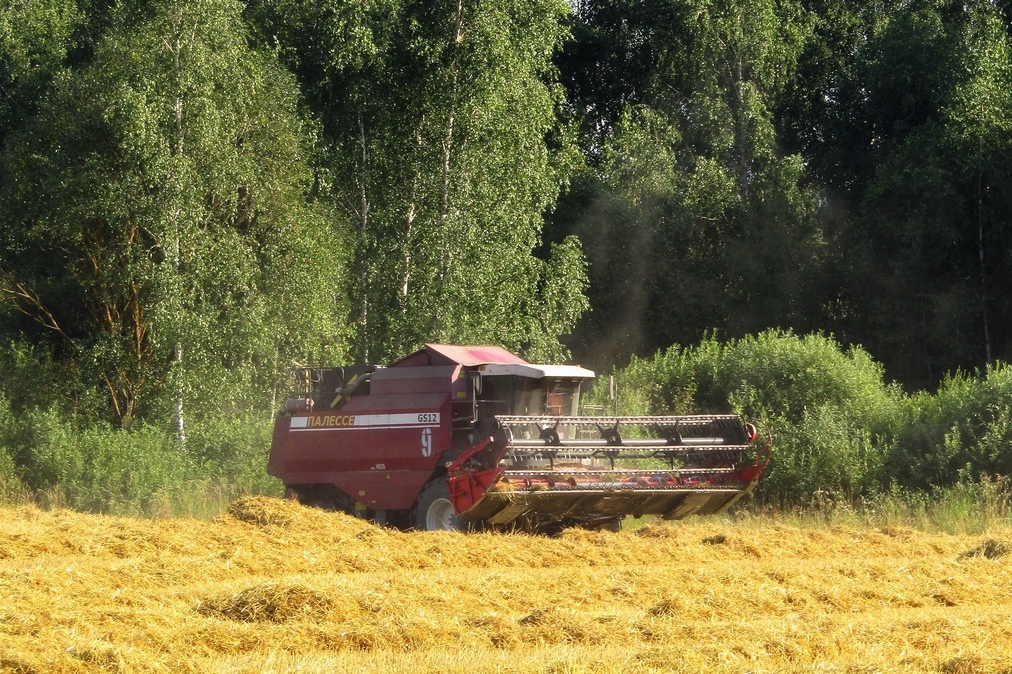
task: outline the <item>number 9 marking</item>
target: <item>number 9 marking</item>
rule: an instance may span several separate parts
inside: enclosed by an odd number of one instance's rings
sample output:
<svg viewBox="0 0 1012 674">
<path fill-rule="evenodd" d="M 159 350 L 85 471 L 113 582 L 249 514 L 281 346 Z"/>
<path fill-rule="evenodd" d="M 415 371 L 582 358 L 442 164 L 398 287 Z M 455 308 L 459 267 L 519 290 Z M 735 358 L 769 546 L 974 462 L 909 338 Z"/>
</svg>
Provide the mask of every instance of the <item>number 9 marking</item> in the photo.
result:
<svg viewBox="0 0 1012 674">
<path fill-rule="evenodd" d="M 422 452 L 423 457 L 430 457 L 432 454 L 432 434 L 431 429 L 427 428 L 422 430 L 421 438 Z"/>
</svg>

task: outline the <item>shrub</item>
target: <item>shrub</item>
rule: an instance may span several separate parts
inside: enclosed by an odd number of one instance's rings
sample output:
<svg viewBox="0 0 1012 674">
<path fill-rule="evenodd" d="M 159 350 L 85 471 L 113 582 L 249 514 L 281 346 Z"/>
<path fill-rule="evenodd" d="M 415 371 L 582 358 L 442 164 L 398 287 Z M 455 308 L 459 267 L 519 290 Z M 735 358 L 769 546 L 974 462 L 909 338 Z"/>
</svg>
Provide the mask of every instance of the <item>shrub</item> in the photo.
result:
<svg viewBox="0 0 1012 674">
<path fill-rule="evenodd" d="M 199 466 L 199 473 L 206 478 L 227 476 L 230 484 L 243 487 L 248 494 L 279 494 L 280 483 L 266 473 L 273 423 L 273 419 L 264 415 L 246 414 L 241 416 L 208 418 L 192 425 L 187 439 L 187 451 Z"/>
<path fill-rule="evenodd" d="M 187 466 L 172 435 L 155 427 L 141 425 L 128 431 L 101 423 L 79 425 L 63 420 L 54 410 L 36 411 L 24 415 L 26 442 L 19 453 L 29 485 L 38 493 L 49 495 L 48 500 L 81 510 L 103 512 L 121 512 L 125 510 L 143 509 L 158 490 L 185 481 Z"/>
<path fill-rule="evenodd" d="M 807 502 L 816 491 L 854 493 L 870 492 L 882 483 L 884 458 L 903 416 L 904 395 L 897 387 L 884 384 L 883 368 L 858 346 L 844 351 L 832 338 L 816 335 L 800 337 L 787 332 L 767 331 L 757 336 L 721 343 L 711 336 L 694 347 L 675 346 L 649 360 L 635 358 L 626 369 L 618 373 L 623 403 L 629 399 L 640 406 L 634 413 L 737 413 L 768 426 L 774 434 L 775 457 L 758 490 L 759 498 L 785 504 Z"/>
<path fill-rule="evenodd" d="M 989 366 L 979 377 L 958 373 L 945 379 L 936 394 L 917 394 L 909 399 L 905 422 L 900 428 L 895 445 L 887 458 L 885 469 L 899 484 L 916 489 L 952 485 L 960 481 L 975 481 L 987 475 L 1012 475 L 1012 377 L 1012 367 L 1005 364 Z"/>
<path fill-rule="evenodd" d="M 71 507 L 79 510 L 121 514 L 214 516 L 233 499 L 250 493 L 280 495 L 280 483 L 266 474 L 271 424 L 266 418 L 203 419 L 192 424 L 185 452 L 173 431 L 159 425 L 137 423 L 128 430 L 101 422 L 84 423 L 64 416 L 55 408 L 30 410 L 14 415 L 5 400 L 0 396 L 0 479 L 21 497 L 30 490 L 39 505 Z"/>
</svg>

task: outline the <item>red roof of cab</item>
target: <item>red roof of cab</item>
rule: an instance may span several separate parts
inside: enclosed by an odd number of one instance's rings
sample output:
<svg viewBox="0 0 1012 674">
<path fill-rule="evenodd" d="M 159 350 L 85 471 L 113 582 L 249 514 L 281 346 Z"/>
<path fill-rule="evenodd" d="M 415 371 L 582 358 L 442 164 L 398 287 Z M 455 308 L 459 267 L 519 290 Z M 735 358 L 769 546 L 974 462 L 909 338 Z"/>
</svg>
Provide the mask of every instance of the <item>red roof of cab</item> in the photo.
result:
<svg viewBox="0 0 1012 674">
<path fill-rule="evenodd" d="M 456 364 L 464 366 L 475 366 L 483 364 L 528 364 L 525 360 L 498 346 L 486 345 L 460 346 L 426 343 L 424 348 L 390 364 L 390 366 L 416 366 L 450 364 Z"/>
</svg>

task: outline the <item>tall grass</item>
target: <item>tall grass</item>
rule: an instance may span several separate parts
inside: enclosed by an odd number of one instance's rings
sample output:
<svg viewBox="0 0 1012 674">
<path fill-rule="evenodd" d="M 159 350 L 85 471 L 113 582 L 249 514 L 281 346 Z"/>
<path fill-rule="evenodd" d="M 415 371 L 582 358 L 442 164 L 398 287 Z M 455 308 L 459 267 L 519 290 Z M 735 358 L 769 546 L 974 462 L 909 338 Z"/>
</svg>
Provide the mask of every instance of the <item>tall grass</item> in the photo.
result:
<svg viewBox="0 0 1012 674">
<path fill-rule="evenodd" d="M 89 512 L 151 517 L 187 516 L 205 518 L 219 514 L 235 499 L 249 494 L 280 495 L 282 486 L 265 472 L 270 440 L 270 423 L 263 418 L 202 419 L 193 423 L 184 449 L 170 429 L 144 424 L 128 430 L 103 424 L 88 424 L 65 418 L 54 409 L 29 411 L 14 415 L 9 408 L 0 407 L 0 503 L 7 505 L 31 503 L 46 508 L 69 508 Z"/>
<path fill-rule="evenodd" d="M 20 479 L 13 475 L 0 472 L 0 505 L 5 506 L 17 506 L 30 504 L 35 502 L 32 492 L 24 484 Z"/>
<path fill-rule="evenodd" d="M 79 499 L 73 498 L 73 487 L 60 484 L 41 490 L 34 491 L 18 480 L 0 476 L 0 506 L 20 506 L 31 505 L 45 509 L 61 509 L 65 508 L 120 516 L 159 519 L 183 517 L 205 520 L 211 519 L 226 511 L 231 503 L 243 497 L 256 494 L 280 497 L 282 489 L 256 490 L 249 484 L 230 482 L 224 479 L 210 480 L 192 480 L 160 488 L 142 498 L 113 500 L 92 508 L 80 508 Z"/>
<path fill-rule="evenodd" d="M 790 504 L 754 503 L 737 510 L 730 518 L 736 521 L 753 521 L 763 524 L 774 521 L 806 528 L 829 528 L 841 526 L 881 529 L 896 527 L 910 528 L 931 533 L 945 533 L 957 535 L 979 535 L 990 531 L 1005 530 L 1012 526 L 1012 490 L 1006 477 L 986 478 L 974 483 L 962 482 L 947 488 L 928 491 L 913 490 L 895 486 L 889 490 L 866 496 L 843 497 L 829 492 L 815 492 L 808 504 Z"/>
</svg>

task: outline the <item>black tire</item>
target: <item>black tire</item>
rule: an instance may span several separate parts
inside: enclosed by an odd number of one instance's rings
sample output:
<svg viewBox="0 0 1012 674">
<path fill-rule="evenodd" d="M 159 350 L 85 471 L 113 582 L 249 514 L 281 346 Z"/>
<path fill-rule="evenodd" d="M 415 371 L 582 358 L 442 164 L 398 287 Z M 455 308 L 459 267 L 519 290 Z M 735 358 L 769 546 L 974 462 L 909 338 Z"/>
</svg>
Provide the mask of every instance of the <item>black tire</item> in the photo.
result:
<svg viewBox="0 0 1012 674">
<path fill-rule="evenodd" d="M 424 531 L 443 530 L 456 531 L 464 528 L 457 517 L 447 489 L 445 478 L 438 478 L 427 484 L 419 496 L 412 514 L 415 529 Z"/>
</svg>

